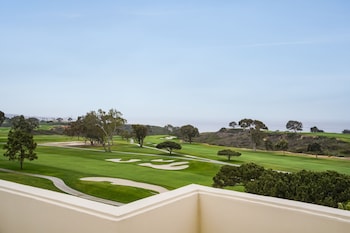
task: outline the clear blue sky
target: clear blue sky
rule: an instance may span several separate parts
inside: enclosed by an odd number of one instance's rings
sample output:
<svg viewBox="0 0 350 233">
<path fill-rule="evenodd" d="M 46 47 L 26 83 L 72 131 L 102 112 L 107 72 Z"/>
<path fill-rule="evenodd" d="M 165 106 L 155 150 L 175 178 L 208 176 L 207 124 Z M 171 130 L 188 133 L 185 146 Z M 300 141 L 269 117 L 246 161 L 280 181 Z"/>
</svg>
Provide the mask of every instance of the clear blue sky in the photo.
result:
<svg viewBox="0 0 350 233">
<path fill-rule="evenodd" d="M 200 131 L 213 131 L 228 126 L 228 122 L 248 118 L 261 120 L 271 129 L 284 130 L 287 120 L 297 120 L 303 122 L 305 131 L 314 125 L 327 131 L 340 131 L 350 127 L 350 1 L 332 0 L 238 1 L 191 1 L 187 0 L 169 1 L 74 1 L 0 0 L 0 79 L 1 85 L 0 110 L 9 114 L 23 114 L 28 116 L 69 117 L 75 118 L 91 110 L 117 108 L 130 123 L 161 125 L 170 124 L 177 126 L 192 124 L 198 127 Z"/>
</svg>

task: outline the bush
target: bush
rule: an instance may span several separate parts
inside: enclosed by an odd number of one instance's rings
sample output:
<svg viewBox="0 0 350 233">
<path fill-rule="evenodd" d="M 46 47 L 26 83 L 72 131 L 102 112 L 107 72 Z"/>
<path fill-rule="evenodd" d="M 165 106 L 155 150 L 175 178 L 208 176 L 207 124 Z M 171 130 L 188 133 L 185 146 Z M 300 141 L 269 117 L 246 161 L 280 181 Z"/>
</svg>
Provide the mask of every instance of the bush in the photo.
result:
<svg viewBox="0 0 350 233">
<path fill-rule="evenodd" d="M 350 130 L 348 129 L 346 129 L 341 132 L 344 134 L 350 134 Z"/>
<path fill-rule="evenodd" d="M 347 206 L 350 199 L 350 176 L 333 171 L 315 172 L 303 170 L 295 173 L 285 173 L 274 171 L 270 169 L 267 170 L 260 166 L 253 163 L 246 164 L 243 164 L 241 167 L 223 166 L 215 177 L 213 178 L 214 182 L 213 186 L 218 187 L 233 186 L 239 184 L 244 184 L 246 192 L 294 200 L 328 206 L 337 208 L 339 206 Z"/>
<path fill-rule="evenodd" d="M 241 167 L 227 165 L 223 166 L 213 179 L 214 183 L 213 185 L 214 187 L 218 187 L 233 186 L 237 184 L 245 184 L 258 178 L 262 175 L 265 169 L 261 166 L 258 165 L 254 163 L 247 163 L 240 166 Z"/>
</svg>

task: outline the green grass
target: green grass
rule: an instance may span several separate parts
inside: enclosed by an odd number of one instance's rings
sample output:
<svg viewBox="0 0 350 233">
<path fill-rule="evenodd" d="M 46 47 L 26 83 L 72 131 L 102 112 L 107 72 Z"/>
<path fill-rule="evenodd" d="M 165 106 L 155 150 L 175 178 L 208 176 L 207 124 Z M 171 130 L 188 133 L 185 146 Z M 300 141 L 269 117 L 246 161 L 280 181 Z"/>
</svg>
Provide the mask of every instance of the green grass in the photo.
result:
<svg viewBox="0 0 350 233">
<path fill-rule="evenodd" d="M 240 164 L 251 162 L 261 165 L 267 168 L 284 171 L 295 172 L 303 169 L 307 170 L 318 171 L 333 170 L 342 173 L 350 175 L 350 160 L 335 158 L 317 158 L 313 156 L 291 153 L 284 154 L 280 152 L 264 151 L 257 151 L 255 152 L 251 150 L 238 148 L 231 148 L 243 154 L 239 157 L 231 158 L 231 163 Z M 180 153 L 188 154 L 207 158 L 222 161 L 228 162 L 226 157 L 216 155 L 218 151 L 229 147 L 216 146 L 212 145 L 200 144 L 192 143 L 194 144 L 183 144 Z"/>
<path fill-rule="evenodd" d="M 165 158 L 169 156 L 151 156 L 129 155 L 121 153 L 110 153 L 63 148 L 42 146 L 38 146 L 37 151 L 39 159 L 34 161 L 25 161 L 24 166 L 24 171 L 30 173 L 40 174 L 58 177 L 64 180 L 69 186 L 82 192 L 90 193 L 92 189 L 101 191 L 96 191 L 99 197 L 105 198 L 106 194 L 110 199 L 113 195 L 117 197 L 116 201 L 139 199 L 152 194 L 149 191 L 132 193 L 137 197 L 133 197 L 127 192 L 113 187 L 108 191 L 104 188 L 101 190 L 101 186 L 114 186 L 110 184 L 103 184 L 89 182 L 89 185 L 79 180 L 81 178 L 94 176 L 115 177 L 133 180 L 162 186 L 169 189 L 174 189 L 192 183 L 196 183 L 210 186 L 212 183 L 212 178 L 219 169 L 220 166 L 206 163 L 190 162 L 190 168 L 183 171 L 166 171 L 139 166 L 138 163 L 124 164 L 108 162 L 104 159 L 113 158 L 129 159 L 136 158 L 142 159 L 142 162 L 151 162 L 152 159 Z M 0 167 L 6 168 L 14 170 L 19 170 L 18 161 L 8 161 L 3 156 L 0 160 Z M 145 148 L 134 147 L 132 150 L 143 154 Z"/>
<path fill-rule="evenodd" d="M 152 191 L 130 187 L 112 185 L 105 182 L 95 182 L 81 181 L 80 178 L 97 176 L 123 178 L 162 186 L 171 190 L 180 187 L 193 183 L 212 186 L 212 179 L 219 170 L 221 165 L 189 160 L 189 168 L 177 171 L 160 170 L 141 166 L 137 164 L 150 162 L 154 159 L 173 159 L 177 161 L 184 161 L 179 157 L 151 149 L 138 147 L 116 137 L 112 149 L 113 153 L 104 153 L 102 147 L 86 145 L 83 149 L 79 148 L 63 148 L 37 145 L 38 160 L 24 162 L 24 172 L 53 176 L 63 179 L 67 185 L 82 192 L 104 198 L 126 203 L 152 195 Z M 277 170 L 289 171 L 294 172 L 303 169 L 317 171 L 333 170 L 350 175 L 350 160 L 330 158 L 317 158 L 310 156 L 289 153 L 285 155 L 279 152 L 256 151 L 231 148 L 242 153 L 240 157 L 233 158 L 231 163 L 240 164 L 252 162 Z M 217 151 L 228 147 L 217 146 L 193 143 L 194 144 L 182 143 L 182 150 L 175 152 L 181 155 L 185 154 L 227 162 L 226 157 L 217 156 Z M 8 180 L 21 183 L 53 190 L 57 189 L 50 182 L 44 179 L 14 174 L 0 173 L 0 179 Z M 54 141 L 69 141 L 78 139 L 69 137 L 56 135 L 39 135 L 34 138 L 39 144 Z M 0 167 L 19 171 L 19 161 L 8 161 L 6 157 L 0 156 Z M 163 141 L 164 136 L 147 136 L 145 142 L 145 146 L 154 146 Z M 111 158 L 132 159 L 141 159 L 141 162 L 129 163 L 116 163 L 104 161 Z M 0 128 L 0 140 L 7 137 L 8 130 Z M 5 153 L 0 145 L 0 154 Z M 243 191 L 243 187 L 236 187 L 239 191 Z"/>
<path fill-rule="evenodd" d="M 80 189 L 85 190 L 84 193 L 94 196 L 98 196 L 105 199 L 119 202 L 124 203 L 128 203 L 157 194 L 155 192 L 150 190 L 128 186 L 112 185 L 108 182 L 97 182 L 83 181 L 79 181 L 76 186 Z M 87 190 L 86 187 L 90 187 Z M 103 192 L 100 191 L 103 190 Z"/>
<path fill-rule="evenodd" d="M 346 142 L 350 142 L 350 134 L 346 134 L 334 133 L 302 133 L 306 135 L 313 136 L 315 135 L 320 136 L 333 137 L 335 138 Z"/>
<path fill-rule="evenodd" d="M 25 175 L 15 174 L 11 173 L 3 172 L 0 171 L 0 179 L 14 182 L 31 186 L 42 188 L 58 192 L 60 192 L 62 191 L 55 187 L 51 181 L 41 178 L 33 177 Z"/>
</svg>

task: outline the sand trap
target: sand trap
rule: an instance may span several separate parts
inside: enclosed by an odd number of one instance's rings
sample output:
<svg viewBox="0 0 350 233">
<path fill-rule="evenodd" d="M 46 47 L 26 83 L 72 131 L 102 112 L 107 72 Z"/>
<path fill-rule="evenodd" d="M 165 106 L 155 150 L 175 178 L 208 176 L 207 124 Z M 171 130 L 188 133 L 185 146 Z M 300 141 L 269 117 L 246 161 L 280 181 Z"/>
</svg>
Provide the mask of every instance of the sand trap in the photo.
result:
<svg viewBox="0 0 350 233">
<path fill-rule="evenodd" d="M 164 170 L 181 170 L 185 169 L 189 167 L 188 162 L 175 162 L 173 163 L 161 165 L 157 165 L 150 163 L 146 163 L 138 164 L 141 166 L 151 167 L 152 168 Z"/>
<path fill-rule="evenodd" d="M 86 145 L 85 142 L 81 141 L 70 141 L 68 142 L 55 142 L 43 143 L 40 145 L 51 146 L 63 147 L 76 146 L 82 146 Z"/>
<path fill-rule="evenodd" d="M 136 187 L 154 191 L 160 193 L 170 191 L 160 186 L 150 184 L 146 183 L 137 182 L 129 180 L 117 178 L 103 177 L 87 177 L 79 179 L 85 181 L 104 182 L 109 182 L 114 185 L 118 185 Z"/>
<path fill-rule="evenodd" d="M 153 162 L 166 162 L 164 163 L 170 162 L 168 163 L 173 162 L 176 160 L 169 160 L 159 159 L 150 160 Z"/>
<path fill-rule="evenodd" d="M 121 163 L 130 163 L 142 161 L 139 159 L 134 159 L 126 160 L 122 161 L 122 159 L 106 159 L 106 161 L 114 162 Z"/>
<path fill-rule="evenodd" d="M 165 140 L 163 139 L 168 140 L 172 140 L 178 138 L 175 136 L 168 136 L 164 138 L 159 138 L 161 139 Z"/>
</svg>

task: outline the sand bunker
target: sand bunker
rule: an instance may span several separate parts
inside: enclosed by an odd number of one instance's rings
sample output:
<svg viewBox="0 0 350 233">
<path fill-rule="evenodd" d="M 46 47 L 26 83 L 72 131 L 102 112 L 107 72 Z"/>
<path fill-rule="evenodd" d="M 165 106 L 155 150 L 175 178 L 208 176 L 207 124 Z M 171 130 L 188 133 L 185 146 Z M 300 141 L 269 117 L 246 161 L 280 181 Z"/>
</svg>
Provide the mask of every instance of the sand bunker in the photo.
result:
<svg viewBox="0 0 350 233">
<path fill-rule="evenodd" d="M 157 169 L 166 170 L 181 170 L 185 169 L 189 167 L 188 162 L 173 162 L 176 160 L 153 159 L 155 160 L 151 160 L 151 162 L 166 163 L 168 164 L 159 164 L 147 163 L 143 163 L 137 164 L 141 166 L 149 167 Z M 106 161 L 114 162 L 119 163 L 130 163 L 137 162 L 141 161 L 141 159 L 137 159 L 123 160 L 119 158 L 115 158 L 117 159 L 106 159 Z"/>
<path fill-rule="evenodd" d="M 189 167 L 188 162 L 173 162 L 173 163 L 161 165 L 157 165 L 150 163 L 146 163 L 138 164 L 141 166 L 151 167 L 152 168 L 164 170 L 181 170 L 185 169 Z"/>
<path fill-rule="evenodd" d="M 117 178 L 103 177 L 87 177 L 79 179 L 85 181 L 104 182 L 109 182 L 114 185 L 130 186 L 133 187 L 141 188 L 154 191 L 160 193 L 165 192 L 169 191 L 168 190 L 160 186 L 150 184 L 146 183 L 137 182 L 129 180 Z"/>
<path fill-rule="evenodd" d="M 159 159 L 150 160 L 153 162 L 165 162 L 165 163 L 169 162 L 170 163 L 176 161 L 174 160 L 169 160 Z"/>
<path fill-rule="evenodd" d="M 41 144 L 41 145 L 48 146 L 67 147 L 76 146 L 82 146 L 86 145 L 85 142 L 81 141 L 69 141 L 67 142 L 50 142 Z"/>
<path fill-rule="evenodd" d="M 118 159 L 118 158 L 116 159 L 106 159 L 106 161 L 121 163 L 130 163 L 142 161 L 139 159 L 134 159 L 126 160 L 122 161 L 122 159 Z"/>
<path fill-rule="evenodd" d="M 163 139 L 168 140 L 172 140 L 178 138 L 175 136 L 168 136 L 164 138 L 159 138 L 161 139 L 165 140 Z"/>
</svg>

